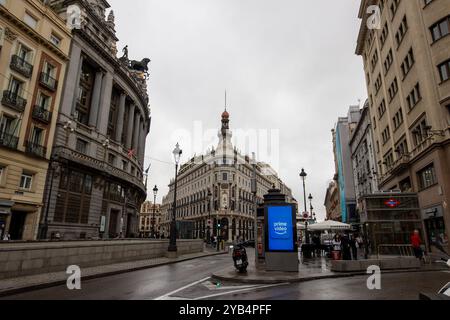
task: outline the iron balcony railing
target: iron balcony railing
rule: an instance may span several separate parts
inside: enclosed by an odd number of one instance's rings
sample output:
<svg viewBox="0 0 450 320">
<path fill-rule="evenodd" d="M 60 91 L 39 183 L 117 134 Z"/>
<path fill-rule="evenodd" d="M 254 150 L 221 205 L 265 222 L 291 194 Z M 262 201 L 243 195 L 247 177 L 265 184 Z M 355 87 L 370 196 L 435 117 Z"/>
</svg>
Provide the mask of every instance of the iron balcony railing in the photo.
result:
<svg viewBox="0 0 450 320">
<path fill-rule="evenodd" d="M 27 141 L 26 144 L 26 152 L 29 154 L 40 157 L 44 158 L 46 157 L 47 149 L 47 148 L 39 144 L 29 141 Z"/>
<path fill-rule="evenodd" d="M 17 149 L 19 138 L 11 134 L 9 134 L 5 132 L 0 132 L 0 146 L 12 149 Z"/>
<path fill-rule="evenodd" d="M 2 100 L 2 104 L 7 106 L 19 112 L 23 112 L 25 109 L 27 102 L 27 100 L 21 97 L 17 94 L 13 92 L 9 91 L 4 91 L 3 94 Z"/>
<path fill-rule="evenodd" d="M 40 77 L 40 84 L 52 91 L 55 91 L 57 87 L 58 83 L 58 82 L 55 78 L 51 77 L 48 73 L 41 72 Z"/>
<path fill-rule="evenodd" d="M 29 78 L 32 76 L 33 70 L 33 66 L 22 58 L 16 55 L 13 55 L 11 60 L 10 67 L 12 69 L 26 77 Z"/>
<path fill-rule="evenodd" d="M 36 105 L 33 110 L 32 117 L 35 119 L 48 124 L 51 120 L 52 116 L 52 112 L 49 111 L 42 107 L 43 106 Z"/>
</svg>

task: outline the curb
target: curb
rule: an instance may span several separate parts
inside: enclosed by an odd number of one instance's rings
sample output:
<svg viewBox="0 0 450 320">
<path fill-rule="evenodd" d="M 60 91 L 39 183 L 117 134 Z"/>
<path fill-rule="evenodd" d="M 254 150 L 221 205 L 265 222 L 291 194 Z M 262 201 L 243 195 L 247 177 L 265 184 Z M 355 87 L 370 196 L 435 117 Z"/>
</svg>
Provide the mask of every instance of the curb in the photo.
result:
<svg viewBox="0 0 450 320">
<path fill-rule="evenodd" d="M 351 273 L 342 273 L 320 276 L 312 276 L 310 277 L 306 276 L 302 278 L 284 279 L 257 279 L 235 278 L 227 277 L 214 274 L 210 277 L 213 279 L 226 282 L 226 281 L 230 282 L 248 284 L 274 284 L 295 283 L 299 283 L 313 281 L 318 280 L 329 279 L 346 278 L 367 275 L 367 272 L 353 272 Z M 448 267 L 447 269 L 442 268 L 442 269 L 425 270 L 415 269 L 404 269 L 386 270 L 381 272 L 381 274 L 411 273 L 428 272 L 435 272 L 448 271 Z"/>
<path fill-rule="evenodd" d="M 188 261 L 196 259 L 226 254 L 229 252 L 221 252 L 217 253 L 213 253 L 207 254 L 201 256 L 185 258 L 180 259 L 175 261 L 171 261 L 159 263 L 153 265 L 136 267 L 132 268 L 113 271 L 102 273 L 94 274 L 86 276 L 81 276 L 81 281 L 83 281 L 101 278 L 107 277 L 120 274 L 143 270 L 166 265 L 176 264 L 176 263 Z M 37 284 L 24 287 L 8 289 L 0 291 L 0 297 L 5 297 L 22 293 L 58 286 L 65 284 L 67 280 L 56 280 L 51 282 Z"/>
</svg>

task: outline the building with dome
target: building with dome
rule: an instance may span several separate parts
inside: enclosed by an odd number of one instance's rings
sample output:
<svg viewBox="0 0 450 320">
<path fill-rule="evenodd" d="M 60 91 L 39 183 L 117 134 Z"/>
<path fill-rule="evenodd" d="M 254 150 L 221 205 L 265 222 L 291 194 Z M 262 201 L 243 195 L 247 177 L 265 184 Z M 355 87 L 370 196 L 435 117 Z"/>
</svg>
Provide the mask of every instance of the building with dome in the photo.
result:
<svg viewBox="0 0 450 320">
<path fill-rule="evenodd" d="M 286 196 L 288 202 L 294 202 L 291 191 L 278 176 L 275 170 L 267 163 L 253 161 L 251 156 L 241 154 L 231 142 L 232 134 L 230 127 L 230 114 L 225 110 L 221 117 L 221 128 L 218 133 L 219 141 L 217 147 L 200 156 L 195 156 L 181 166 L 178 176 L 177 191 L 176 220 L 180 223 L 187 221 L 193 223 L 193 237 L 206 239 L 209 235 L 220 236 L 226 241 L 233 241 L 240 237 L 245 240 L 254 239 L 254 195 L 252 191 L 252 181 L 254 166 L 256 166 L 256 203 L 262 203 L 264 195 L 274 186 L 280 189 Z M 166 237 L 170 235 L 170 222 L 173 214 L 174 186 L 174 179 L 169 183 L 169 192 L 163 199 L 161 209 L 162 220 L 161 225 L 162 231 Z"/>
</svg>

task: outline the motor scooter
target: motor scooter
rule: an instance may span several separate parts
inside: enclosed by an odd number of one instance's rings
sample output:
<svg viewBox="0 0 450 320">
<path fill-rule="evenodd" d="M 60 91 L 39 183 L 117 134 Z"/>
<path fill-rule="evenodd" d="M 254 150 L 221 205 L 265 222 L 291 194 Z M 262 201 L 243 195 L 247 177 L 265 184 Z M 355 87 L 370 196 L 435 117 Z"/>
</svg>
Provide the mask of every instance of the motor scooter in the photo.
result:
<svg viewBox="0 0 450 320">
<path fill-rule="evenodd" d="M 234 263 L 235 268 L 241 273 L 245 273 L 247 271 L 248 263 L 248 259 L 244 243 L 236 244 L 233 248 L 232 256 Z"/>
</svg>

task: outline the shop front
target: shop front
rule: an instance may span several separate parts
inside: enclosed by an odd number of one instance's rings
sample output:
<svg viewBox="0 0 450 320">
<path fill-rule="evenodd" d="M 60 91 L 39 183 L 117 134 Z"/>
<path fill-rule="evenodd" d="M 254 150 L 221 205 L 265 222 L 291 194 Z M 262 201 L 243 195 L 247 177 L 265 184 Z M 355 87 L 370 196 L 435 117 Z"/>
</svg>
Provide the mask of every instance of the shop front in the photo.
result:
<svg viewBox="0 0 450 320">
<path fill-rule="evenodd" d="M 445 249 L 448 245 L 448 235 L 446 231 L 443 213 L 444 211 L 442 205 L 438 205 L 421 210 L 422 218 L 424 222 L 426 234 L 426 238 L 428 242 L 429 248 L 431 251 L 435 247 L 440 245 Z"/>
</svg>

